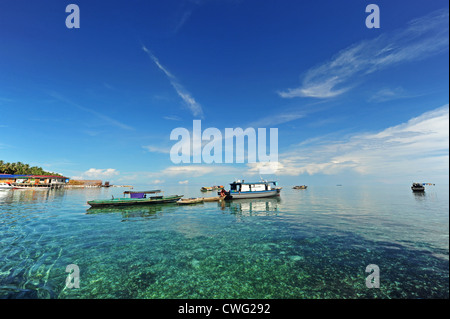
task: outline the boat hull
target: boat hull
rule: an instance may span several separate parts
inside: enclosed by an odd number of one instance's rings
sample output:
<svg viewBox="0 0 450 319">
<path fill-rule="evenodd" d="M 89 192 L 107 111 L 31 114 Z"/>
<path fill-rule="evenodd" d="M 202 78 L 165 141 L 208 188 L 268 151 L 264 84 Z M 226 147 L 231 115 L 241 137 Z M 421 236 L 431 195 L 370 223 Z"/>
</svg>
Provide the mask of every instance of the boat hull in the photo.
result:
<svg viewBox="0 0 450 319">
<path fill-rule="evenodd" d="M 223 197 L 219 196 L 215 197 L 203 197 L 203 201 L 206 202 L 211 202 L 218 201 L 222 200 Z"/>
<path fill-rule="evenodd" d="M 240 199 L 257 198 L 261 198 L 279 196 L 280 192 L 280 189 L 275 189 L 273 190 L 264 191 L 260 191 L 240 192 L 241 193 L 235 192 L 228 192 L 225 198 L 226 199 Z"/>
<path fill-rule="evenodd" d="M 177 202 L 178 205 L 190 205 L 194 204 L 203 203 L 203 199 L 201 198 L 196 198 L 192 199 L 181 199 L 178 201 Z"/>
<path fill-rule="evenodd" d="M 101 207 L 122 206 L 143 205 L 147 205 L 167 203 L 172 203 L 177 201 L 183 197 L 183 195 L 175 195 L 173 196 L 169 196 L 155 199 L 149 198 L 138 198 L 140 199 L 132 198 L 119 198 L 107 200 L 95 200 L 86 202 L 92 207 Z"/>
</svg>

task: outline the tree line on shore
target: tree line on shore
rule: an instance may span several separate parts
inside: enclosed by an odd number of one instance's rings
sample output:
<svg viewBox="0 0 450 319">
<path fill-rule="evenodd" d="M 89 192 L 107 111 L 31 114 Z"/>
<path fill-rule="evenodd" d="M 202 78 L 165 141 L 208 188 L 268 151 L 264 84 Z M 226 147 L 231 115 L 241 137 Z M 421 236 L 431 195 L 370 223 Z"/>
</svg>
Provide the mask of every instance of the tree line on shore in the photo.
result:
<svg viewBox="0 0 450 319">
<path fill-rule="evenodd" d="M 45 171 L 43 168 L 35 166 L 30 166 L 29 164 L 25 164 L 21 162 L 15 162 L 11 163 L 0 160 L 0 174 L 4 174 L 27 175 L 49 175 L 62 176 L 61 174 L 50 172 Z"/>
</svg>

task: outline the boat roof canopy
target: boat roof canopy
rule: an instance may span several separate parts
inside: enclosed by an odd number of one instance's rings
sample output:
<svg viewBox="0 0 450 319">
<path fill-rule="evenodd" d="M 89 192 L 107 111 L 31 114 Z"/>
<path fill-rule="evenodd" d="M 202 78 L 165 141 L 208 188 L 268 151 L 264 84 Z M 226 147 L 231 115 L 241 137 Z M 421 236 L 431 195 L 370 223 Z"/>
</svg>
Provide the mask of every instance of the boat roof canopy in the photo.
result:
<svg viewBox="0 0 450 319">
<path fill-rule="evenodd" d="M 276 184 L 278 182 L 274 181 L 268 181 L 252 182 L 244 182 L 236 181 L 232 183 L 230 183 L 230 185 L 237 184 L 245 185 L 252 184 L 261 184 L 272 183 Z"/>
<path fill-rule="evenodd" d="M 151 190 L 147 191 L 125 191 L 124 194 L 144 194 L 155 193 L 159 193 L 163 191 L 160 190 Z"/>
</svg>

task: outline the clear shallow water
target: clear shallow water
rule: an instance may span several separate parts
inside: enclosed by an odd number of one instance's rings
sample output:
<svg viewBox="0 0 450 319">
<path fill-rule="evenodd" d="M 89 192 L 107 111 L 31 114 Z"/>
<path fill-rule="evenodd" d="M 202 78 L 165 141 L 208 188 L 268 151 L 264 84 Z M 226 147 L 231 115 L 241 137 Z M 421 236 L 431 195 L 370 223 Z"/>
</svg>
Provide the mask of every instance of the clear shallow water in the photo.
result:
<svg viewBox="0 0 450 319">
<path fill-rule="evenodd" d="M 0 298 L 284 298 L 449 298 L 449 207 L 447 186 L 427 187 L 426 194 L 413 194 L 407 186 L 329 187 L 310 187 L 306 190 L 283 189 L 281 199 L 241 200 L 223 203 L 212 202 L 180 207 L 175 204 L 130 208 L 88 209 L 87 200 L 121 196 L 124 188 L 95 189 L 76 189 L 41 191 L 19 190 L 0 192 Z M 380 268 L 380 289 L 366 288 L 366 267 L 374 263 Z M 65 288 L 68 264 L 77 264 L 80 270 L 80 288 Z M 196 188 L 166 189 L 166 194 L 183 194 L 187 197 L 203 196 Z"/>
</svg>

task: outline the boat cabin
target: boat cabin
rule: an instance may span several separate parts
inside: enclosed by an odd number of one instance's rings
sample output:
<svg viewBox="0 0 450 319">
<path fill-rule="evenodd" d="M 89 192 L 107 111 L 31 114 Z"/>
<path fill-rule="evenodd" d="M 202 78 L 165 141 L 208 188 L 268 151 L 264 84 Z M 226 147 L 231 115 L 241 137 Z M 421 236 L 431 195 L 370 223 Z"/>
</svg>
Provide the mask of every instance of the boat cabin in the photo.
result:
<svg viewBox="0 0 450 319">
<path fill-rule="evenodd" d="M 129 194 L 130 198 L 140 199 L 145 198 L 147 198 L 147 194 L 155 194 L 163 192 L 160 190 L 151 190 L 149 191 L 125 191 L 124 194 Z M 151 197 L 155 199 L 159 198 L 163 198 L 162 194 L 161 196 L 153 196 Z"/>
<path fill-rule="evenodd" d="M 277 187 L 277 182 L 271 181 L 258 182 L 248 183 L 237 181 L 230 184 L 230 192 L 249 192 L 264 191 L 268 191 L 274 189 L 276 185 Z"/>
</svg>

